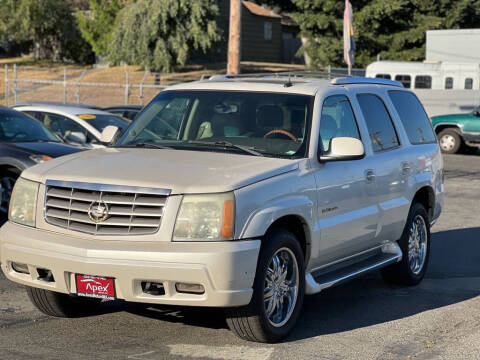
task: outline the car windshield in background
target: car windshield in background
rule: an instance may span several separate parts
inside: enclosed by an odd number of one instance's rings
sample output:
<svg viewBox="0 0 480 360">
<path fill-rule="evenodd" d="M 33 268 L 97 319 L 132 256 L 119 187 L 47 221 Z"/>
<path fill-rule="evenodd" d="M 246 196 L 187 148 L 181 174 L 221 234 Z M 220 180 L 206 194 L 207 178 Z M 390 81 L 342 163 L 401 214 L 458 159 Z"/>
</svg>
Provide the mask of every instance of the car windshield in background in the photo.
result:
<svg viewBox="0 0 480 360">
<path fill-rule="evenodd" d="M 38 121 L 28 116 L 12 111 L 0 111 L 0 142 L 61 142 L 61 140 L 47 129 Z"/>
<path fill-rule="evenodd" d="M 114 115 L 94 114 L 79 114 L 78 117 L 84 120 L 100 132 L 102 132 L 104 128 L 110 125 L 115 126 L 123 130 L 129 125 L 129 122 L 125 119 L 119 116 Z"/>
<path fill-rule="evenodd" d="M 230 91 L 166 91 L 157 96 L 143 111 L 117 143 L 118 147 L 133 146 L 144 146 L 148 144 L 177 148 L 201 150 L 238 152 L 246 154 L 278 157 L 295 158 L 306 156 L 312 106 L 313 100 L 312 96 L 277 93 Z"/>
</svg>

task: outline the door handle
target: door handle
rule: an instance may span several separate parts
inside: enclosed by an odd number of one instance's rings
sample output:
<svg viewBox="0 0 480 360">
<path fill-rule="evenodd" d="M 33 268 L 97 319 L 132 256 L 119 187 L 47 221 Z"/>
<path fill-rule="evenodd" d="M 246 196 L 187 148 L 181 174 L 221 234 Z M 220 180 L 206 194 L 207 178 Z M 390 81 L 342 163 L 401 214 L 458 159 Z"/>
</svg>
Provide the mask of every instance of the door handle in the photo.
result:
<svg viewBox="0 0 480 360">
<path fill-rule="evenodd" d="M 367 182 L 373 182 L 375 179 L 375 174 L 374 170 L 370 169 L 369 169 L 365 171 L 365 177 Z"/>
<path fill-rule="evenodd" d="M 406 175 L 410 173 L 411 168 L 408 162 L 404 162 L 403 164 L 402 162 L 402 174 Z"/>
</svg>

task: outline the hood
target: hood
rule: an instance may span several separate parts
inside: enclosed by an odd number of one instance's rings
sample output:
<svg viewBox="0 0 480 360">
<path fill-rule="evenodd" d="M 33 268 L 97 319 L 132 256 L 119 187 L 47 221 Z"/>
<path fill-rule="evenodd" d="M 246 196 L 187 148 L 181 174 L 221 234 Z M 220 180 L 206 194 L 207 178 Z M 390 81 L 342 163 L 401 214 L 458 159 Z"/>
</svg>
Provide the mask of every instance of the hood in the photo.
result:
<svg viewBox="0 0 480 360">
<path fill-rule="evenodd" d="M 449 122 L 447 121 L 455 122 L 461 120 L 465 120 L 471 118 L 473 115 L 470 113 L 460 113 L 458 114 L 449 114 L 437 116 L 433 116 L 432 119 L 432 123 L 439 122 Z"/>
<path fill-rule="evenodd" d="M 300 160 L 292 160 L 225 153 L 198 151 L 160 149 L 110 148 L 90 150 L 47 162 L 26 170 L 22 176 L 43 183 L 47 180 L 71 181 L 117 185 L 148 187 L 170 189 L 173 194 L 224 192 L 234 190 L 259 181 L 297 169 Z"/>
<path fill-rule="evenodd" d="M 29 153 L 34 154 L 47 155 L 54 158 L 78 152 L 83 149 L 76 147 L 68 145 L 62 143 L 48 142 L 15 142 L 8 144 Z"/>
</svg>

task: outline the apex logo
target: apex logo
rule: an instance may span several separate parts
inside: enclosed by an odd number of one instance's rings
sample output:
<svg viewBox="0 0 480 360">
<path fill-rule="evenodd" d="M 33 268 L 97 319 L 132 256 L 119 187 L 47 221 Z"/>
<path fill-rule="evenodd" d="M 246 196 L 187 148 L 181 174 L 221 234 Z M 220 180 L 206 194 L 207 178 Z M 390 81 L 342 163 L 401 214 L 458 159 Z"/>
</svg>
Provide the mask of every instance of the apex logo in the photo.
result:
<svg viewBox="0 0 480 360">
<path fill-rule="evenodd" d="M 110 284 L 107 284 L 104 286 L 99 282 L 93 279 L 82 279 L 81 282 L 86 283 L 86 287 L 85 285 L 86 290 L 89 290 L 94 293 L 104 294 L 108 294 L 108 291 Z"/>
</svg>

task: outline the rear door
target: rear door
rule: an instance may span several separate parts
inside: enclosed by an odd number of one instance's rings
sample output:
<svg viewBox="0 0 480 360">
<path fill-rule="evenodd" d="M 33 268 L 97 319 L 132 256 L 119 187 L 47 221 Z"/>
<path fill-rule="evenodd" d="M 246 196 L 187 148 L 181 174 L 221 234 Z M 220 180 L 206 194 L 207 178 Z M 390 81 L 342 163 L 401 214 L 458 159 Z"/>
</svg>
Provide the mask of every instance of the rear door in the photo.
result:
<svg viewBox="0 0 480 360">
<path fill-rule="evenodd" d="M 318 220 L 317 225 L 321 237 L 319 247 L 312 250 L 312 258 L 316 258 L 316 266 L 324 265 L 343 258 L 353 255 L 370 248 L 376 233 L 378 218 L 378 212 L 374 196 L 375 192 L 375 180 L 368 172 L 368 158 L 355 160 L 323 162 L 317 162 L 316 176 L 318 207 Z M 333 95 L 325 99 L 322 109 L 320 123 L 320 147 L 322 151 L 328 151 L 331 139 L 335 137 L 353 137 L 362 140 L 356 119 L 349 98 L 345 95 Z"/>
<path fill-rule="evenodd" d="M 407 182 L 411 167 L 409 156 L 400 141 L 400 137 L 391 115 L 384 100 L 379 93 L 357 93 L 357 100 L 361 109 L 368 131 L 373 152 L 372 159 L 375 165 L 375 193 L 373 197 L 378 206 L 379 214 L 379 219 L 375 243 L 380 246 L 385 240 L 394 241 L 399 239 L 398 230 L 402 225 L 405 218 L 403 214 L 406 208 L 408 213 L 409 202 L 407 198 Z"/>
</svg>

